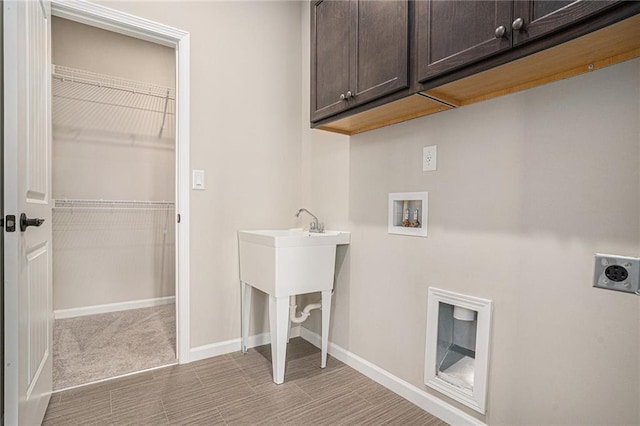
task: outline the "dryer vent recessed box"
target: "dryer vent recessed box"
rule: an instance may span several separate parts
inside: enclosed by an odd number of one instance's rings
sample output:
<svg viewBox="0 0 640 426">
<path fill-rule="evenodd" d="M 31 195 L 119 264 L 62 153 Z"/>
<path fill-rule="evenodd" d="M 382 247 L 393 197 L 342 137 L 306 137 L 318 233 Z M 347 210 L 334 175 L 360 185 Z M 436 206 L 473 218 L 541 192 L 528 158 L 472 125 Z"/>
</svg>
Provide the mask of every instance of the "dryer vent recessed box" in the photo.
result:
<svg viewBox="0 0 640 426">
<path fill-rule="evenodd" d="M 640 294 L 640 258 L 603 254 L 595 254 L 594 287 L 631 293 Z"/>
</svg>

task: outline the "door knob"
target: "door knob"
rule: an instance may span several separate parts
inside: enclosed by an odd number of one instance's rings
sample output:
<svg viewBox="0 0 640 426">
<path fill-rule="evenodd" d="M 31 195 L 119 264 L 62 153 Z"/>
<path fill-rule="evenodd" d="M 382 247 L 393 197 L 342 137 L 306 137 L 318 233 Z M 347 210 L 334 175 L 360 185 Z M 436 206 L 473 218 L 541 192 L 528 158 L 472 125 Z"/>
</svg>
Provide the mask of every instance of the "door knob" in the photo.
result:
<svg viewBox="0 0 640 426">
<path fill-rule="evenodd" d="M 20 226 L 21 232 L 25 232 L 27 228 L 27 227 L 32 226 L 38 227 L 42 225 L 43 224 L 45 220 L 43 219 L 35 218 L 31 219 L 27 218 L 26 214 L 22 213 L 20 217 Z"/>
<path fill-rule="evenodd" d="M 502 25 L 495 29 L 495 37 L 498 38 L 502 38 L 505 36 L 506 32 L 506 27 L 503 25 Z"/>
<path fill-rule="evenodd" d="M 347 91 L 346 95 L 346 99 L 348 99 L 352 97 L 353 96 L 351 91 Z"/>
<path fill-rule="evenodd" d="M 524 21 L 523 18 L 519 17 L 515 19 L 512 24 L 512 29 L 517 31 L 522 29 L 524 25 Z"/>
<path fill-rule="evenodd" d="M 340 100 L 345 100 L 345 94 L 341 94 L 340 96 Z"/>
</svg>

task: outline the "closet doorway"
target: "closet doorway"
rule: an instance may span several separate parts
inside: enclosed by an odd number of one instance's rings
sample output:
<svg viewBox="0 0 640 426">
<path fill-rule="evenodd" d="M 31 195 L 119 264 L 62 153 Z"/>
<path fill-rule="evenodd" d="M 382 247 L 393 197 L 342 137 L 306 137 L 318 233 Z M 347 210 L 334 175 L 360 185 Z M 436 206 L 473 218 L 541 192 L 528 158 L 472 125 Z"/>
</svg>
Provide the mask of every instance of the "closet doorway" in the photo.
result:
<svg viewBox="0 0 640 426">
<path fill-rule="evenodd" d="M 52 17 L 52 115 L 53 141 L 52 155 L 53 233 L 53 304 L 54 314 L 53 365 L 53 388 L 59 390 L 170 364 L 177 362 L 176 313 L 176 132 L 176 58 L 175 49 L 58 17 Z"/>
</svg>

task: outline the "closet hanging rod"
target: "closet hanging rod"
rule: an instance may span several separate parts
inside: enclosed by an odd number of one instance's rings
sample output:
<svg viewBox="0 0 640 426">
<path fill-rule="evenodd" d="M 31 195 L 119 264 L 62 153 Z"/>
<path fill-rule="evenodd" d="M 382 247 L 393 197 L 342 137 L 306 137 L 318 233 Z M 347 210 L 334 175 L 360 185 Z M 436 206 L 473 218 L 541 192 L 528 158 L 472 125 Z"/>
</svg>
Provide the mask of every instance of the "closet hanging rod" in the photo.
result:
<svg viewBox="0 0 640 426">
<path fill-rule="evenodd" d="M 173 89 L 132 80 L 128 80 L 82 70 L 66 67 L 54 64 L 52 67 L 52 77 L 63 82 L 71 82 L 101 88 L 105 88 L 154 97 L 171 100 L 175 100 L 175 95 Z"/>
</svg>

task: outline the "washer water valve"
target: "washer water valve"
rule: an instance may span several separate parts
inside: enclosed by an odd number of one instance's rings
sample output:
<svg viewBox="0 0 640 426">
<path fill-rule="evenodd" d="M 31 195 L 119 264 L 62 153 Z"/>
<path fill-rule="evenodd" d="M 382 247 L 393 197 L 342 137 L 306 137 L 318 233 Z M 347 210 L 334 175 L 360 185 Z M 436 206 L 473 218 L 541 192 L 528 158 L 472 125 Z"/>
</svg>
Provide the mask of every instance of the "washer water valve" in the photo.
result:
<svg viewBox="0 0 640 426">
<path fill-rule="evenodd" d="M 640 295 L 640 258 L 603 254 L 595 254 L 595 266 L 593 287 L 619 291 Z"/>
</svg>

